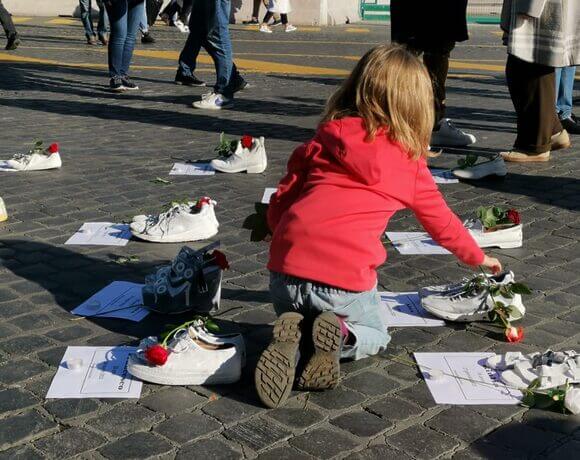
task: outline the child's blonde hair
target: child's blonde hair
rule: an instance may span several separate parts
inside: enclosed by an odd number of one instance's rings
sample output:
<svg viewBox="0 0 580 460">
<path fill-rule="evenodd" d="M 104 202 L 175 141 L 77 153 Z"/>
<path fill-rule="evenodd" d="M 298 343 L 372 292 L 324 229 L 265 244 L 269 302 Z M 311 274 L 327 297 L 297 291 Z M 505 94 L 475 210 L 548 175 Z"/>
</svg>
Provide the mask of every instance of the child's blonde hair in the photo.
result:
<svg viewBox="0 0 580 460">
<path fill-rule="evenodd" d="M 426 68 L 416 56 L 400 45 L 380 45 L 368 51 L 359 61 L 347 79 L 328 101 L 322 121 L 324 122 L 350 116 L 359 116 L 364 120 L 369 140 L 374 139 L 378 129 L 385 128 L 389 137 L 408 150 L 409 156 L 414 159 L 429 156 L 428 147 L 434 122 L 434 108 L 432 83 Z"/>
</svg>

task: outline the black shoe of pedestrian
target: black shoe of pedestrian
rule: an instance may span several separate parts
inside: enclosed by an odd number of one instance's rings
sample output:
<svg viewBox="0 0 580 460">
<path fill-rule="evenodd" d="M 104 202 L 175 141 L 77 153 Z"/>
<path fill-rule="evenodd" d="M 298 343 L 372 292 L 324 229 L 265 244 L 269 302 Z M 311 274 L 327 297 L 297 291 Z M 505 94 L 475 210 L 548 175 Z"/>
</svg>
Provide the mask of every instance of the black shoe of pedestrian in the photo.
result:
<svg viewBox="0 0 580 460">
<path fill-rule="evenodd" d="M 96 39 L 96 37 L 92 36 L 87 36 L 87 40 L 86 44 L 92 46 L 96 46 L 98 43 Z"/>
<path fill-rule="evenodd" d="M 281 19 L 277 19 L 279 20 L 274 20 L 270 25 L 270 27 L 275 27 L 281 25 L 282 23 Z"/>
<path fill-rule="evenodd" d="M 241 91 L 245 89 L 249 86 L 248 82 L 244 79 L 240 77 L 240 78 L 233 83 L 231 88 L 231 92 L 234 93 Z"/>
<path fill-rule="evenodd" d="M 144 34 L 143 35 L 141 39 L 141 43 L 146 44 L 151 44 L 155 43 L 156 39 L 155 41 L 154 37 L 148 32 Z"/>
<path fill-rule="evenodd" d="M 199 87 L 203 87 L 207 85 L 205 82 L 195 77 L 195 75 L 187 76 L 182 74 L 178 71 L 175 77 L 175 83 L 179 85 Z"/>
<path fill-rule="evenodd" d="M 139 90 L 139 87 L 127 76 L 121 78 L 122 85 L 125 89 L 130 91 Z"/>
<path fill-rule="evenodd" d="M 21 42 L 19 37 L 17 33 L 16 33 L 9 36 L 8 39 L 5 49 L 8 50 L 14 50 L 18 47 Z"/>
<path fill-rule="evenodd" d="M 572 114 L 571 116 L 565 119 L 561 120 L 561 123 L 564 128 L 568 133 L 573 134 L 580 134 L 580 123 L 579 123 L 577 118 Z"/>
<path fill-rule="evenodd" d="M 243 21 L 243 24 L 246 25 L 256 25 L 260 23 L 258 19 L 256 18 L 250 18 L 252 19 Z"/>
<path fill-rule="evenodd" d="M 124 92 L 126 89 L 121 78 L 119 77 L 114 77 L 116 78 L 111 78 L 110 82 L 109 89 L 114 92 Z"/>
</svg>

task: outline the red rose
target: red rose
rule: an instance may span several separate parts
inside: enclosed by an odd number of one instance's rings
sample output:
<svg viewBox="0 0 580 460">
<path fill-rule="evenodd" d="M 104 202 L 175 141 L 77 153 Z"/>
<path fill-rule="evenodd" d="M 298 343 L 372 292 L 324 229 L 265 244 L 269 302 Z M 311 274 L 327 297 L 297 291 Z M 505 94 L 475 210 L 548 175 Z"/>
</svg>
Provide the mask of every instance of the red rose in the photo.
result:
<svg viewBox="0 0 580 460">
<path fill-rule="evenodd" d="M 524 337 L 524 331 L 522 327 L 520 327 L 516 328 L 516 327 L 511 326 L 507 328 L 506 328 L 504 332 L 507 341 L 511 343 L 514 343 L 522 341 Z"/>
<path fill-rule="evenodd" d="M 210 205 L 209 204 L 211 203 L 211 199 L 208 197 L 203 197 L 198 200 L 197 201 L 195 206 L 197 207 L 195 208 L 201 209 L 204 204 Z"/>
<path fill-rule="evenodd" d="M 166 363 L 169 354 L 167 350 L 164 346 L 157 344 L 148 347 L 145 351 L 145 357 L 149 363 L 156 365 L 162 365 Z"/>
<path fill-rule="evenodd" d="M 244 135 L 241 139 L 241 143 L 243 147 L 249 149 L 252 147 L 253 143 L 253 137 L 248 135 Z"/>
<path fill-rule="evenodd" d="M 226 270 L 230 268 L 229 262 L 228 262 L 226 257 L 222 252 L 218 250 L 214 250 L 212 254 L 212 256 L 214 259 L 214 263 L 223 270 Z"/>
<path fill-rule="evenodd" d="M 521 223 L 521 219 L 519 214 L 515 209 L 511 209 L 507 211 L 507 217 L 510 221 L 516 225 L 518 225 Z"/>
<path fill-rule="evenodd" d="M 58 144 L 56 143 L 54 143 L 50 145 L 47 150 L 50 154 L 57 153 L 59 150 Z"/>
</svg>

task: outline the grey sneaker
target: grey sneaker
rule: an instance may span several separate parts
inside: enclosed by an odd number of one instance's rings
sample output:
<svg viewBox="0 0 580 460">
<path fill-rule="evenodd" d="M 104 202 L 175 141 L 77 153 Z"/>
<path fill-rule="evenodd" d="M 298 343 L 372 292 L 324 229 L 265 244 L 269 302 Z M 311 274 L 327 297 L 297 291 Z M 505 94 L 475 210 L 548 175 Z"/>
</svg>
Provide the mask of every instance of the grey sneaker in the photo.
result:
<svg viewBox="0 0 580 460">
<path fill-rule="evenodd" d="M 461 281 L 444 285 L 428 286 L 419 289 L 419 295 L 421 298 L 434 295 L 443 296 L 449 296 L 464 290 L 470 282 L 478 278 L 483 278 L 483 273 L 470 278 L 465 277 Z M 505 272 L 498 275 L 492 275 L 486 274 L 485 276 L 488 281 L 493 284 L 500 285 L 512 283 L 516 280 L 513 272 L 509 271 L 510 272 Z"/>
</svg>

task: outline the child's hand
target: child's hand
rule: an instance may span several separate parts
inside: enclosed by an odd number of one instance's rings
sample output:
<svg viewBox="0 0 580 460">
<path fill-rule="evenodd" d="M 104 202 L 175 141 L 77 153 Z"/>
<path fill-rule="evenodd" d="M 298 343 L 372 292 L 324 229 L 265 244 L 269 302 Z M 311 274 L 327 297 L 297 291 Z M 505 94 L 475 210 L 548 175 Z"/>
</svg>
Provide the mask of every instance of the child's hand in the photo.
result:
<svg viewBox="0 0 580 460">
<path fill-rule="evenodd" d="M 483 266 L 490 270 L 493 274 L 497 274 L 501 272 L 502 270 L 502 266 L 500 261 L 496 258 L 485 255 L 484 262 L 483 260 L 482 266 Z"/>
</svg>

